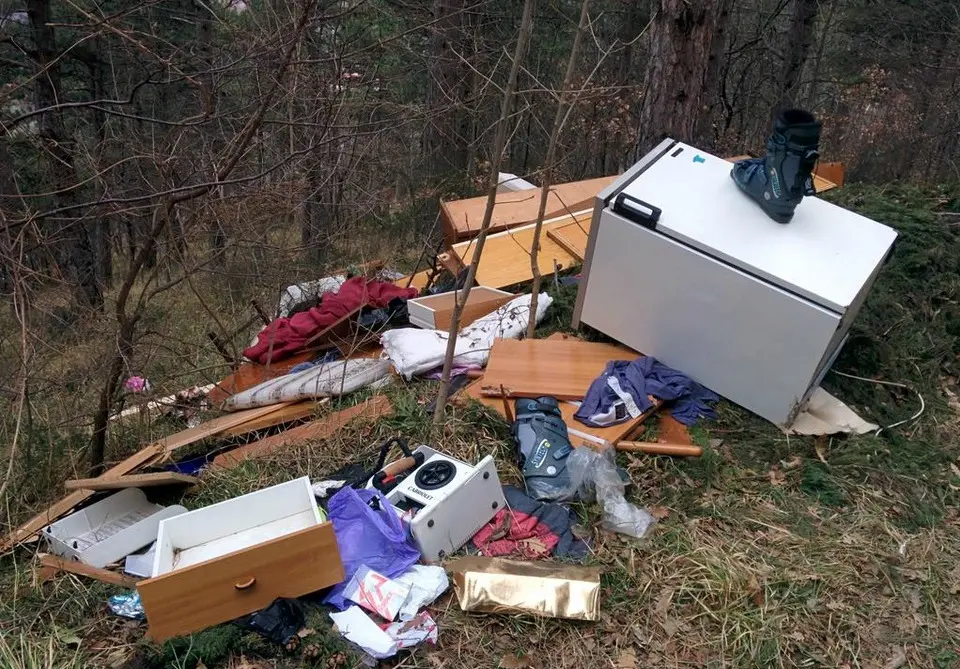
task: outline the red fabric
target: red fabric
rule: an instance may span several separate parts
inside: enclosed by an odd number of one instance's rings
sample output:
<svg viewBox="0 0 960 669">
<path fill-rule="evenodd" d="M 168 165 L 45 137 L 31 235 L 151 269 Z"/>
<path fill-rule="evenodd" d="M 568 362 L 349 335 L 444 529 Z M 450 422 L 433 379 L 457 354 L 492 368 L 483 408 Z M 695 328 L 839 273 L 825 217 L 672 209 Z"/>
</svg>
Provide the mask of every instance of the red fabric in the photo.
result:
<svg viewBox="0 0 960 669">
<path fill-rule="evenodd" d="M 483 556 L 493 557 L 507 555 L 518 555 L 527 559 L 536 559 L 549 556 L 560 541 L 560 537 L 554 533 L 546 523 L 541 522 L 538 517 L 507 508 L 503 508 L 494 516 L 493 520 L 481 528 L 471 540 Z"/>
<path fill-rule="evenodd" d="M 255 344 L 243 351 L 244 357 L 264 365 L 269 361 L 279 361 L 303 349 L 309 339 L 332 325 L 358 307 L 384 308 L 395 298 L 409 299 L 418 296 L 417 288 L 401 288 L 391 283 L 376 281 L 367 281 L 362 277 L 355 277 L 346 281 L 337 292 L 324 294 L 320 305 L 305 312 L 298 313 L 289 318 L 277 318 L 261 331 Z"/>
</svg>

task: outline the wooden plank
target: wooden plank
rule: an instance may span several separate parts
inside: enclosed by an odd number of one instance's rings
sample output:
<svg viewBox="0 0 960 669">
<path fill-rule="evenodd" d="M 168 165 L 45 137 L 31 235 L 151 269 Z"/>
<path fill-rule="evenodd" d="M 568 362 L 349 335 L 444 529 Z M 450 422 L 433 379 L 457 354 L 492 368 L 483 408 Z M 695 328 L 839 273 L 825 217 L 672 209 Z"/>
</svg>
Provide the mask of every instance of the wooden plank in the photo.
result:
<svg viewBox="0 0 960 669">
<path fill-rule="evenodd" d="M 838 185 L 818 174 L 816 169 L 813 178 L 814 188 L 818 194 L 832 190 L 838 187 Z M 738 155 L 736 156 L 725 158 L 728 162 L 734 163 L 746 159 L 753 158 L 749 155 Z"/>
<path fill-rule="evenodd" d="M 136 587 L 138 578 L 121 573 L 99 568 L 79 562 L 66 560 L 54 555 L 41 554 L 39 561 L 41 566 L 40 575 L 41 582 L 60 572 L 65 572 L 83 576 L 108 584 L 130 588 Z"/>
<path fill-rule="evenodd" d="M 428 285 L 431 277 L 437 271 L 429 268 L 413 275 L 411 280 L 410 276 L 403 277 L 393 282 L 396 286 L 407 288 L 405 287 L 414 287 L 421 291 L 425 289 Z"/>
<path fill-rule="evenodd" d="M 623 441 L 616 445 L 617 449 L 630 452 L 639 452 L 647 454 L 681 457 L 698 457 L 702 456 L 702 448 L 698 446 L 685 444 L 675 444 L 659 442 L 647 442 Z"/>
<path fill-rule="evenodd" d="M 388 397 L 382 395 L 378 395 L 352 407 L 340 411 L 303 425 L 292 428 L 283 432 L 220 454 L 214 458 L 213 465 L 225 469 L 232 468 L 244 460 L 267 456 L 286 447 L 312 440 L 321 440 L 329 437 L 353 419 L 361 418 L 371 421 L 393 412 Z"/>
<path fill-rule="evenodd" d="M 531 225 L 492 235 L 487 238 L 476 275 L 477 284 L 500 289 L 532 280 L 532 273 L 530 257 L 535 227 Z M 589 233 L 592 211 L 583 211 L 570 216 L 543 222 L 538 263 L 542 275 L 552 275 L 556 263 L 561 270 L 579 265 L 580 261 L 551 239 L 547 232 L 555 228 L 576 221 Z M 472 260 L 474 241 L 455 245 L 452 250 L 467 262 Z"/>
<path fill-rule="evenodd" d="M 544 220 L 567 215 L 592 207 L 595 197 L 601 190 L 615 181 L 616 175 L 550 186 Z M 540 188 L 522 191 L 497 193 L 489 232 L 497 232 L 530 224 L 536 221 L 542 192 Z M 487 196 L 447 202 L 441 200 L 441 216 L 445 239 L 448 245 L 475 237 L 479 232 L 487 204 Z"/>
<path fill-rule="evenodd" d="M 640 354 L 618 345 L 585 342 L 577 340 L 528 339 L 523 341 L 511 340 L 498 340 L 494 342 L 481 388 L 482 394 L 499 395 L 501 386 L 510 397 L 536 397 L 547 395 L 562 400 L 578 400 L 583 398 L 590 385 L 603 371 L 607 363 L 612 360 L 633 360 Z"/>
<path fill-rule="evenodd" d="M 845 179 L 845 170 L 842 162 L 827 162 L 819 161 L 814 171 L 815 174 L 823 179 L 836 185 L 838 188 L 843 187 Z"/>
<path fill-rule="evenodd" d="M 657 441 L 661 443 L 685 445 L 692 445 L 693 441 L 687 427 L 678 421 L 671 414 L 664 414 L 659 417 Z"/>
<path fill-rule="evenodd" d="M 4 538 L 0 544 L 0 553 L 4 553 L 15 545 L 28 540 L 50 523 L 65 515 L 70 511 L 94 495 L 94 491 L 84 490 L 79 490 L 73 492 L 25 522 Z M 142 466 L 163 453 L 163 445 L 158 442 L 147 446 L 106 471 L 103 477 L 118 477 L 126 474 Z"/>
<path fill-rule="evenodd" d="M 292 403 L 288 402 L 252 408 L 226 414 L 202 423 L 195 427 L 171 435 L 159 441 L 163 446 L 164 454 L 168 455 L 179 449 L 208 438 L 222 434 L 228 430 L 276 412 L 283 410 Z"/>
<path fill-rule="evenodd" d="M 296 532 L 220 557 L 140 582 L 137 587 L 149 624 L 148 636 L 157 643 L 172 637 L 192 633 L 265 607 L 278 597 L 298 597 L 340 582 L 345 578 L 332 524 L 328 522 Z"/>
<path fill-rule="evenodd" d="M 140 488 L 170 485 L 180 485 L 193 484 L 200 482 L 198 478 L 180 473 L 167 471 L 142 474 L 131 474 L 116 478 L 108 478 L 102 477 L 82 479 L 74 479 L 66 481 L 65 486 L 67 490 L 88 490 L 97 491 L 122 489 L 132 487 Z"/>
<path fill-rule="evenodd" d="M 577 221 L 573 222 L 547 230 L 548 237 L 581 262 L 583 261 L 586 253 L 586 248 L 589 236 L 589 227 L 585 228 Z"/>
<path fill-rule="evenodd" d="M 328 402 L 330 398 L 323 398 L 319 401 L 305 400 L 289 404 L 280 409 L 223 431 L 221 438 L 231 438 L 259 430 L 268 428 L 287 423 L 298 421 L 311 416 L 316 412 L 317 408 Z"/>
</svg>

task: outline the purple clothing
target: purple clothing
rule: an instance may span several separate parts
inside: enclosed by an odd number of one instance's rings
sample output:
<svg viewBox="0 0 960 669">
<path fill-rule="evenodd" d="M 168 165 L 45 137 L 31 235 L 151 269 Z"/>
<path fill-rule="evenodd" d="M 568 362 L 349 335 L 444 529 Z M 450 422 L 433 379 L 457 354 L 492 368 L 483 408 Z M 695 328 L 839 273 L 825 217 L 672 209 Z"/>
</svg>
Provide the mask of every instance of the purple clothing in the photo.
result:
<svg viewBox="0 0 960 669">
<path fill-rule="evenodd" d="M 659 362 L 655 358 L 647 356 L 631 361 L 610 361 L 603 372 L 591 385 L 575 416 L 578 421 L 593 427 L 603 427 L 623 422 L 631 418 L 629 410 L 631 402 L 641 413 L 653 408 L 649 396 L 668 402 L 671 415 L 684 425 L 692 425 L 700 418 L 716 418 L 715 410 L 707 403 L 717 401 L 719 396 L 692 380 L 684 374 Z"/>
</svg>

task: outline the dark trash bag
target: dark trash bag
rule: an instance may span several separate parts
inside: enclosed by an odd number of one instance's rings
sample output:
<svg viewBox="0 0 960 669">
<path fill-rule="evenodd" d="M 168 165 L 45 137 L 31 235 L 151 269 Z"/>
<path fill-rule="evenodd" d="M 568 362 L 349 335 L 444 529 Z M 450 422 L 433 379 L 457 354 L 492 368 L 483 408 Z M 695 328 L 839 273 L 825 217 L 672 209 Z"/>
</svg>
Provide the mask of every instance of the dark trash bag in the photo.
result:
<svg viewBox="0 0 960 669">
<path fill-rule="evenodd" d="M 297 599 L 277 598 L 266 608 L 241 618 L 236 621 L 238 625 L 245 629 L 257 632 L 268 639 L 284 646 L 293 639 L 305 624 L 305 616 L 300 603 Z"/>
<path fill-rule="evenodd" d="M 328 515 L 333 525 L 345 573 L 345 581 L 335 587 L 324 597 L 324 602 L 341 610 L 349 606 L 342 593 L 346 585 L 360 567 L 365 566 L 387 577 L 397 577 L 420 559 L 420 553 L 408 536 L 405 526 L 383 495 L 373 490 L 344 487 L 329 500 Z M 369 503 L 376 500 L 374 509 Z"/>
</svg>

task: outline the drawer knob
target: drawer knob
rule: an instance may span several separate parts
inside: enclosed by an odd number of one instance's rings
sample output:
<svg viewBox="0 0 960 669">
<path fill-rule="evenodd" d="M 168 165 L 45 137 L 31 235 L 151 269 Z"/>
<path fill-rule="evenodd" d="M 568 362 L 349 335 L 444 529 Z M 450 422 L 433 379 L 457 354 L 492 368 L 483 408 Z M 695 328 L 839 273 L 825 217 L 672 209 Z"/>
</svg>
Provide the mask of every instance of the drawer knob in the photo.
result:
<svg viewBox="0 0 960 669">
<path fill-rule="evenodd" d="M 246 590 L 254 586 L 256 582 L 255 577 L 251 577 L 247 580 L 242 582 L 235 583 L 235 588 L 238 590 Z"/>
</svg>

